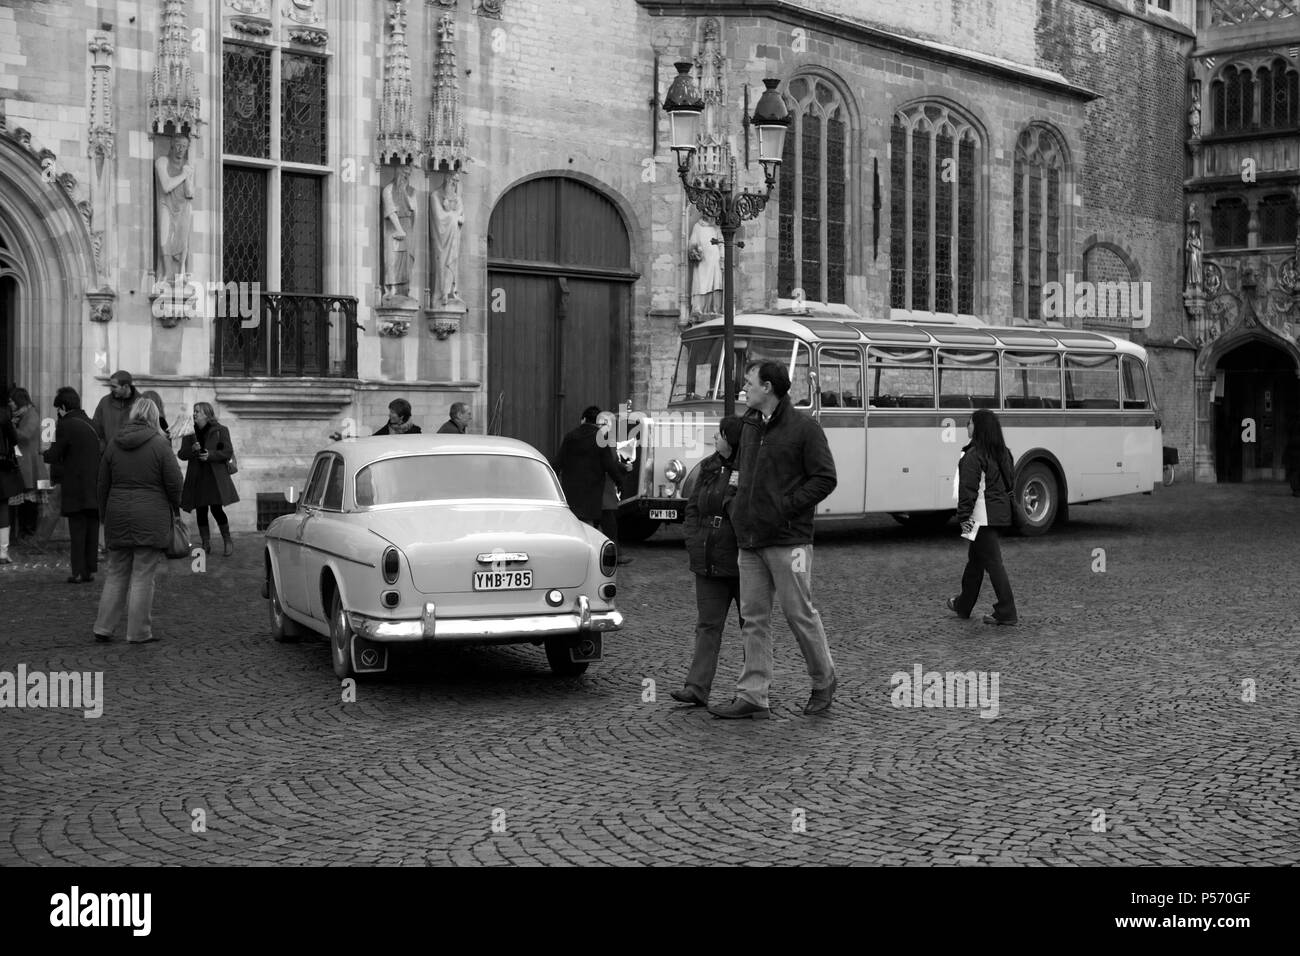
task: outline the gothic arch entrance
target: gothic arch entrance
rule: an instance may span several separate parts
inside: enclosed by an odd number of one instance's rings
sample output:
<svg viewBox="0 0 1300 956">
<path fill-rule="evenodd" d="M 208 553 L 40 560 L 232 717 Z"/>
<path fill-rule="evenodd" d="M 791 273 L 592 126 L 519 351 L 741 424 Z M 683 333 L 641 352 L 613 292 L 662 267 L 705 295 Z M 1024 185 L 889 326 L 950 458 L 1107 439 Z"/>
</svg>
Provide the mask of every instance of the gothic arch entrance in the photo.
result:
<svg viewBox="0 0 1300 956">
<path fill-rule="evenodd" d="M 583 408 L 594 403 L 608 409 L 630 397 L 629 357 L 632 286 L 640 274 L 632 269 L 630 233 L 616 203 L 592 186 L 567 176 L 545 176 L 520 182 L 502 195 L 491 215 L 488 239 L 488 432 L 528 441 L 549 457 L 558 452 L 561 435 L 576 426 Z"/>
<path fill-rule="evenodd" d="M 1221 482 L 1242 482 L 1285 479 L 1283 456 L 1291 429 L 1300 427 L 1300 382 L 1296 361 L 1290 353 L 1265 338 L 1251 338 L 1222 353 L 1214 368 L 1214 412 L 1213 425 L 1215 478 Z"/>
</svg>

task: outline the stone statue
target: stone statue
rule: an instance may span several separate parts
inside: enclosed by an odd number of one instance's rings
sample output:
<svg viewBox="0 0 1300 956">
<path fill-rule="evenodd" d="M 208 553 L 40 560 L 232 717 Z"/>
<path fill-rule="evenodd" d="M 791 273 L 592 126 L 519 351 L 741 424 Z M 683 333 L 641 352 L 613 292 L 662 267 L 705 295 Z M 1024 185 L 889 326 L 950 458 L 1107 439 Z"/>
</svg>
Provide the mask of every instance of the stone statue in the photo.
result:
<svg viewBox="0 0 1300 956">
<path fill-rule="evenodd" d="M 1198 222 L 1188 222 L 1188 236 L 1186 241 L 1187 261 L 1187 279 L 1186 286 L 1188 291 L 1199 290 L 1203 284 L 1202 243 Z"/>
<path fill-rule="evenodd" d="M 1193 88 L 1191 102 L 1188 113 L 1188 120 L 1192 139 L 1201 137 L 1201 102 L 1199 88 L 1199 83 Z"/>
<path fill-rule="evenodd" d="M 449 175 L 441 190 L 430 194 L 430 214 L 434 251 L 435 305 L 443 305 L 460 302 L 458 286 L 459 256 L 464 217 L 459 191 L 458 176 Z"/>
<path fill-rule="evenodd" d="M 409 296 L 410 268 L 413 257 L 408 250 L 409 238 L 415 219 L 415 189 L 410 184 L 410 166 L 399 165 L 391 182 L 383 188 L 381 195 L 381 207 L 383 219 L 383 261 L 382 278 L 384 290 L 383 304 L 404 305 L 412 301 Z"/>
<path fill-rule="evenodd" d="M 158 281 L 175 282 L 178 276 L 187 273 L 192 201 L 194 197 L 194 168 L 188 161 L 188 136 L 176 135 L 172 137 L 169 155 L 157 159 L 155 165 L 157 188 L 156 217 L 158 252 L 156 277 Z"/>
<path fill-rule="evenodd" d="M 714 314 L 722 312 L 723 276 L 723 252 L 721 231 L 711 220 L 702 217 L 695 225 L 691 233 L 688 246 L 688 257 L 694 263 L 691 287 L 691 315 Z"/>
</svg>

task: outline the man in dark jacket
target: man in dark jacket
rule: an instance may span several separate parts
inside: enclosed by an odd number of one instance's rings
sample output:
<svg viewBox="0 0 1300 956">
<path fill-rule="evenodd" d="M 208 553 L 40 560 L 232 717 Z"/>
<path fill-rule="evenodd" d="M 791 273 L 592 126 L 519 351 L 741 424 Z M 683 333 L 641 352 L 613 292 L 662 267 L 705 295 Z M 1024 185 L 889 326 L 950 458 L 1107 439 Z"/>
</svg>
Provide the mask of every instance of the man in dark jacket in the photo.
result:
<svg viewBox="0 0 1300 956">
<path fill-rule="evenodd" d="M 606 475 L 619 483 L 634 466 L 630 463 L 620 466 L 613 439 L 606 434 L 603 441 L 597 419 L 601 411 L 598 406 L 589 406 L 584 410 L 580 425 L 565 436 L 554 465 L 569 505 L 580 520 L 599 528 Z"/>
<path fill-rule="evenodd" d="M 733 602 L 739 604 L 740 590 L 737 541 L 727 510 L 737 490 L 735 456 L 739 447 L 742 423 L 737 415 L 722 418 L 715 440 L 716 453 L 703 460 L 697 467 L 698 474 L 686 506 L 684 525 L 690 568 L 694 572 L 697 603 L 697 622 L 694 654 L 683 690 L 673 690 L 669 696 L 678 701 L 698 705 L 708 705 L 727 616 Z"/>
<path fill-rule="evenodd" d="M 835 671 L 821 619 L 810 598 L 814 507 L 834 490 L 837 482 L 835 465 L 821 425 L 797 412 L 788 398 L 790 380 L 785 366 L 771 361 L 751 364 L 746 373 L 746 398 L 750 411 L 744 416 L 738 463 L 738 487 L 730 512 L 739 547 L 740 595 L 745 661 L 733 703 L 709 709 L 712 714 L 723 718 L 768 717 L 772 662 L 771 610 L 775 594 L 802 652 L 814 688 L 803 713 L 820 713 L 830 707 L 836 687 Z"/>
<path fill-rule="evenodd" d="M 438 430 L 438 434 L 466 434 L 472 417 L 471 413 L 466 403 L 456 402 L 451 405 L 449 412 L 449 419 Z"/>
<path fill-rule="evenodd" d="M 117 433 L 129 418 L 130 411 L 136 400 L 141 396 L 134 386 L 131 374 L 123 369 L 113 373 L 108 382 L 109 394 L 103 397 L 99 402 L 93 416 L 93 425 L 100 438 L 100 452 L 104 452 Z"/>
<path fill-rule="evenodd" d="M 63 387 L 57 392 L 54 405 L 58 415 L 54 443 L 42 455 L 51 468 L 51 481 L 61 488 L 61 514 L 67 518 L 71 542 L 71 575 L 67 583 L 91 582 L 98 568 L 97 546 L 99 531 L 97 481 L 101 455 L 97 431 L 82 408 L 79 393 L 72 387 Z"/>
</svg>

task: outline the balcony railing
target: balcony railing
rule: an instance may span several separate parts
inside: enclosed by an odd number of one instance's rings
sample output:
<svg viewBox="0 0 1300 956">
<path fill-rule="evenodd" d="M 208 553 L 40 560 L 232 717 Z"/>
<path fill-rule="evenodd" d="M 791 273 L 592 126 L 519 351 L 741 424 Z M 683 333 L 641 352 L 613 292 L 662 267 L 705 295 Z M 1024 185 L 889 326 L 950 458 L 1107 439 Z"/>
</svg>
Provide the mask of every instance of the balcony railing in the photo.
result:
<svg viewBox="0 0 1300 956">
<path fill-rule="evenodd" d="M 357 299 L 353 297 L 272 292 L 263 292 L 253 297 L 253 317 L 241 318 L 233 295 L 218 300 L 224 305 L 215 324 L 214 375 L 234 377 L 272 376 L 277 377 L 356 377 L 358 344 Z M 259 320 L 253 326 L 243 327 L 255 317 Z"/>
</svg>

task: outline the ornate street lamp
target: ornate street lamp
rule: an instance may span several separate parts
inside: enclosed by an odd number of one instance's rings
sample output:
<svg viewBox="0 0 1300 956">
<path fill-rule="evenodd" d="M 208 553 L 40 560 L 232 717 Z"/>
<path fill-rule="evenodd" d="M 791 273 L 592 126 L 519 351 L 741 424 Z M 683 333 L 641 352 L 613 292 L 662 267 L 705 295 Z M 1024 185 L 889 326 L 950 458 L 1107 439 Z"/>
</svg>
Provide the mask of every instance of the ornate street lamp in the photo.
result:
<svg viewBox="0 0 1300 956">
<path fill-rule="evenodd" d="M 670 120 L 671 146 L 677 154 L 678 171 L 689 201 L 716 224 L 722 233 L 724 249 L 724 415 L 734 414 L 734 237 L 742 222 L 758 218 L 776 186 L 776 172 L 782 161 L 783 144 L 790 120 L 787 108 L 778 90 L 779 79 L 764 78 L 765 89 L 749 122 L 758 130 L 759 160 L 764 168 L 766 191 L 761 193 L 735 189 L 736 170 L 734 157 L 730 158 L 726 175 L 691 175 L 691 162 L 698 143 L 699 126 L 704 103 L 692 79 L 690 62 L 679 62 L 675 64 L 678 73 L 669 88 L 663 107 Z"/>
</svg>

